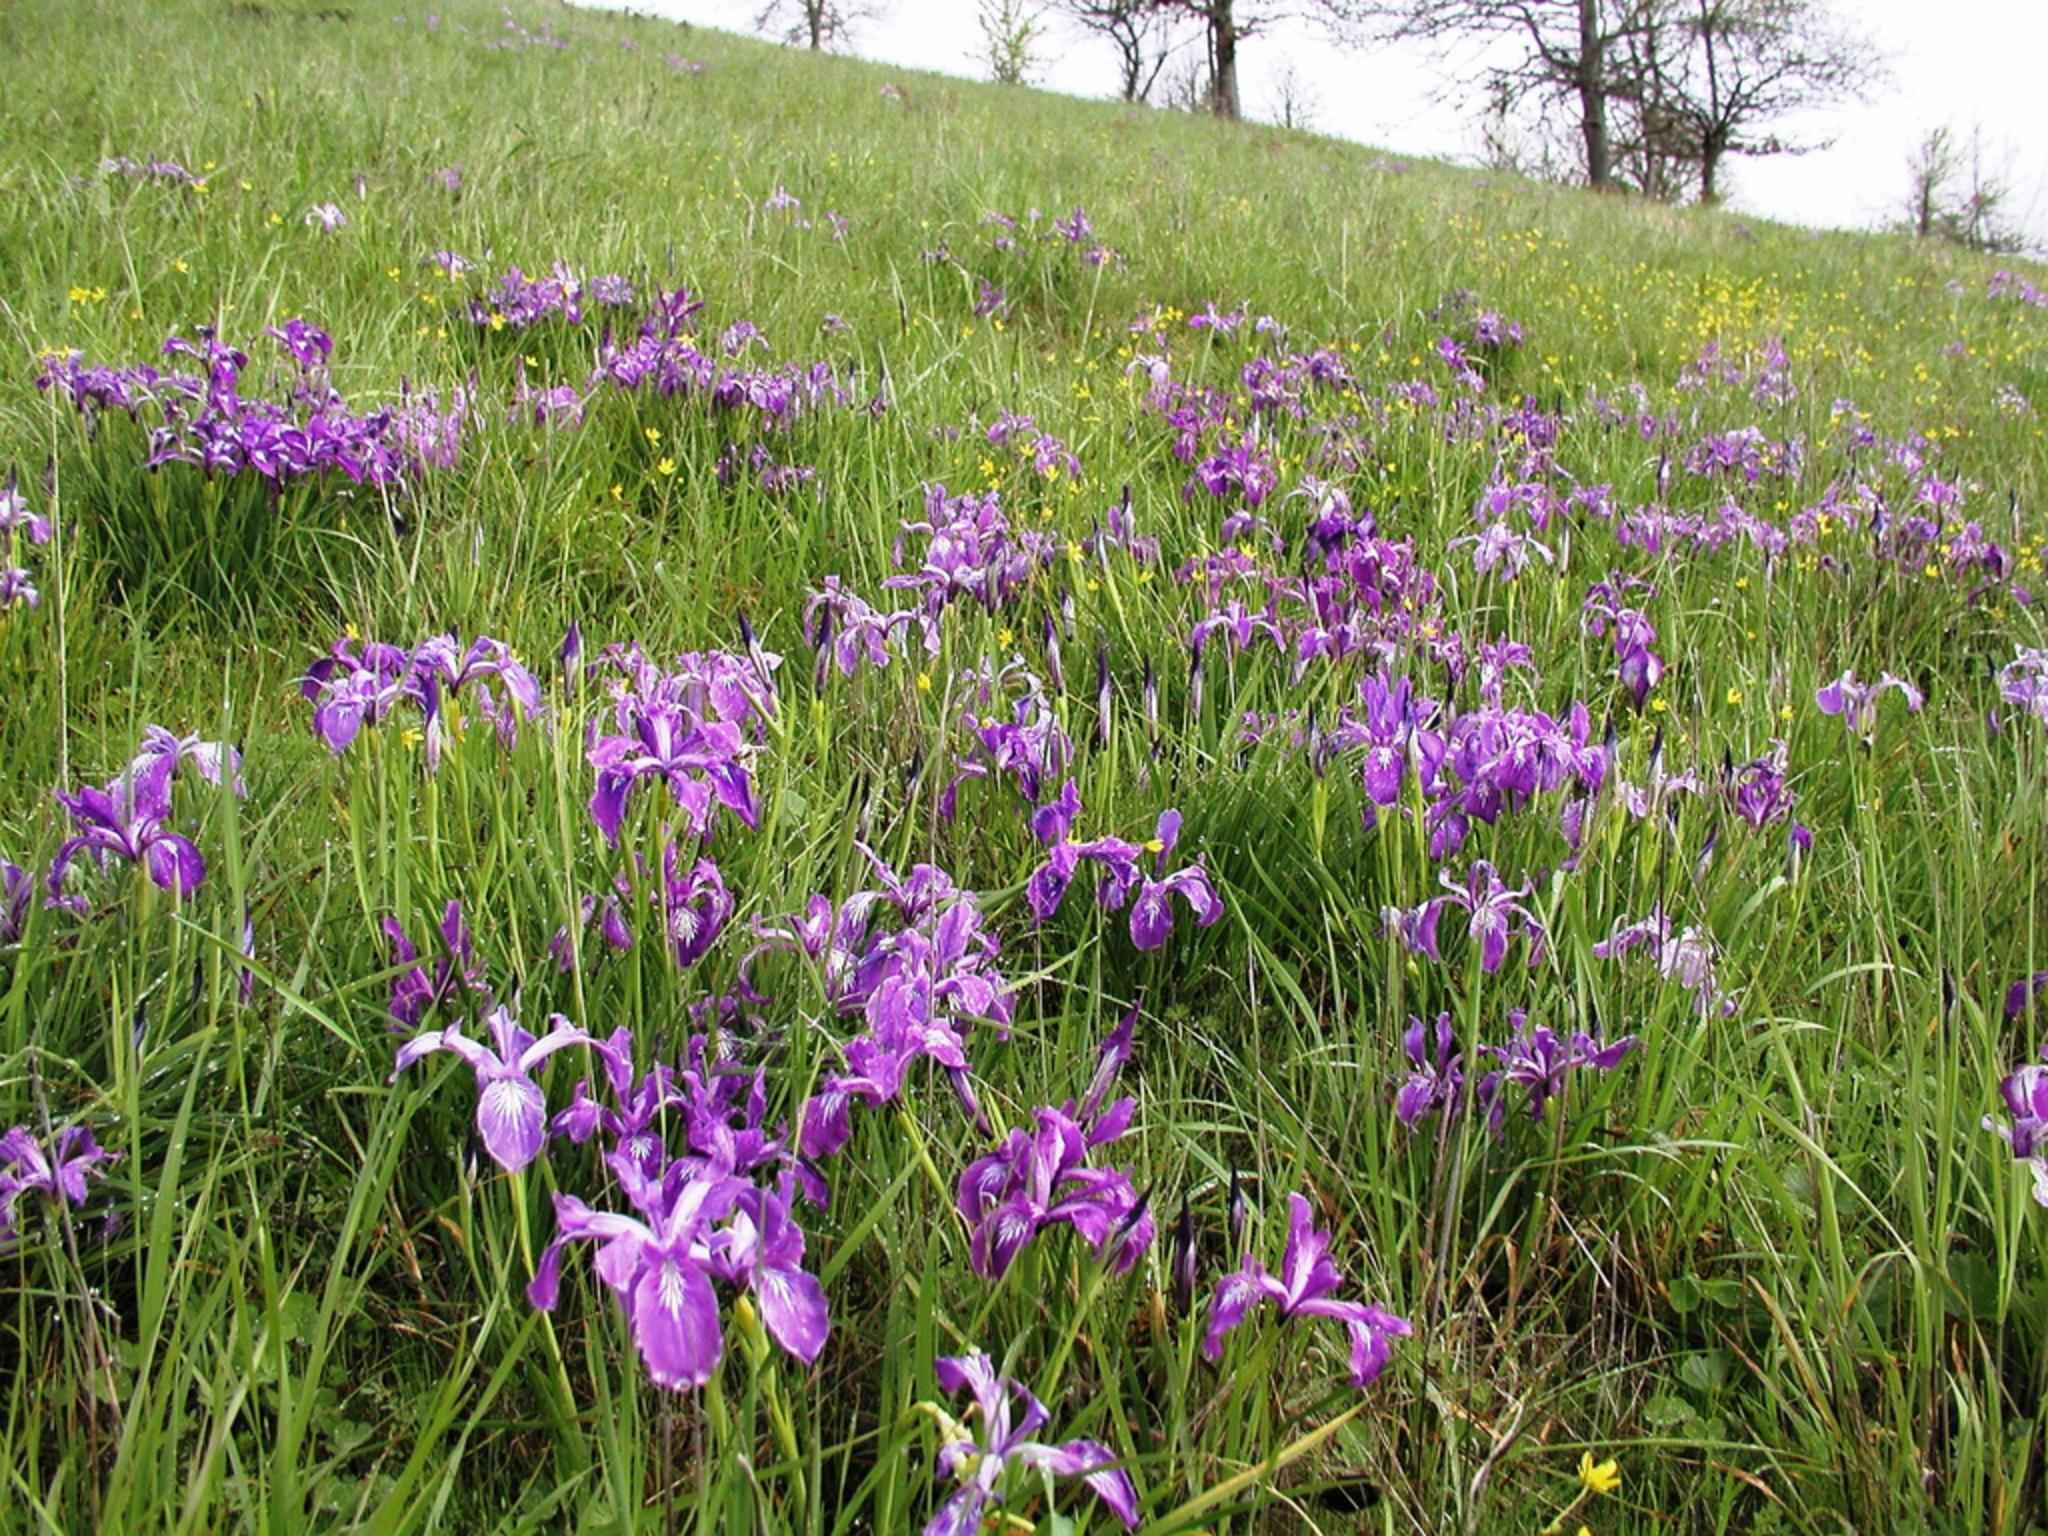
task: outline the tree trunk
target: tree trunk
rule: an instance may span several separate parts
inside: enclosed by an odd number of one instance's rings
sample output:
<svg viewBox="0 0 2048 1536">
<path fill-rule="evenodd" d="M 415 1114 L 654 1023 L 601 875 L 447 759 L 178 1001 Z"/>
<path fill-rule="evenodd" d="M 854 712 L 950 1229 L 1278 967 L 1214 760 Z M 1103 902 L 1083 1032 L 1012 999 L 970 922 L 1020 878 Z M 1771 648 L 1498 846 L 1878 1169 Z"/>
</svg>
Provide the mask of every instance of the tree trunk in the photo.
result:
<svg viewBox="0 0 2048 1536">
<path fill-rule="evenodd" d="M 1238 38 L 1233 15 L 1233 0 L 1212 0 L 1209 10 L 1210 40 L 1212 57 L 1211 106 L 1215 115 L 1234 121 L 1241 119 L 1236 58 Z"/>
<path fill-rule="evenodd" d="M 805 13 L 809 36 L 809 50 L 822 52 L 826 20 L 824 0 L 813 0 L 806 4 Z"/>
<path fill-rule="evenodd" d="M 1701 155 L 1699 190 L 1701 205 L 1712 207 L 1718 202 L 1717 175 L 1721 151 L 1711 148 L 1704 148 Z"/>
<path fill-rule="evenodd" d="M 1577 81 L 1588 183 L 1594 189 L 1604 189 L 1611 182 L 1611 152 L 1608 129 L 1604 45 L 1601 29 L 1600 0 L 1579 0 L 1580 43 Z"/>
</svg>

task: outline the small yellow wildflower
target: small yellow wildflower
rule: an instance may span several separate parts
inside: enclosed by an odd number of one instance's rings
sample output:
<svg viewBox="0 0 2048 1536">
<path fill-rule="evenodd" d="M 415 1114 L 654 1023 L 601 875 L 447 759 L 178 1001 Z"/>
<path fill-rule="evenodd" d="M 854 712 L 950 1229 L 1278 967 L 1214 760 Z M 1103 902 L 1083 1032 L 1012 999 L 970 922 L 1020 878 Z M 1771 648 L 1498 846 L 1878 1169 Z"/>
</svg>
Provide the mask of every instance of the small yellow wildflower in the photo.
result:
<svg viewBox="0 0 2048 1536">
<path fill-rule="evenodd" d="M 919 692 L 929 693 L 933 685 L 930 673 L 921 671 L 916 675 L 916 686 Z"/>
<path fill-rule="evenodd" d="M 190 263 L 182 257 L 173 261 L 173 270 L 182 275 L 190 273 Z"/>
<path fill-rule="evenodd" d="M 644 429 L 644 434 L 649 444 L 659 444 L 662 439 L 662 433 L 657 427 L 649 426 Z"/>
<path fill-rule="evenodd" d="M 1744 695 L 1740 688 L 1732 687 L 1727 690 L 1726 697 L 1727 705 L 1736 706 L 1742 703 Z"/>
<path fill-rule="evenodd" d="M 1584 1452 L 1578 1470 L 1579 1481 L 1590 1492 L 1601 1495 L 1611 1495 L 1619 1488 L 1621 1480 L 1618 1468 L 1618 1462 L 1614 1457 L 1596 1464 L 1590 1452 Z"/>
<path fill-rule="evenodd" d="M 677 466 L 676 461 L 672 458 L 664 457 L 656 464 L 656 472 L 664 477 L 674 476 Z"/>
</svg>

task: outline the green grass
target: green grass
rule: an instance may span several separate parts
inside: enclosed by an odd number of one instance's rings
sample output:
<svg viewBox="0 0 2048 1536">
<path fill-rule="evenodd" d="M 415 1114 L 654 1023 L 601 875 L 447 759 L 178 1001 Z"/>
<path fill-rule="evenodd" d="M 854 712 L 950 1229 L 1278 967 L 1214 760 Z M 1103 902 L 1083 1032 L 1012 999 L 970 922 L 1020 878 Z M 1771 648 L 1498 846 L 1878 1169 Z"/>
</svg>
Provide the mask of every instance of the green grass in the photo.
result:
<svg viewBox="0 0 2048 1536">
<path fill-rule="evenodd" d="M 897 1530 L 932 1514 L 934 1356 L 983 1347 L 1046 1397 L 1055 1435 L 1098 1438 L 1125 1460 L 1156 1530 L 1536 1531 L 1574 1499 L 1581 1452 L 1619 1459 L 1622 1486 L 1571 1515 L 1597 1532 L 2042 1530 L 2048 1261 L 2026 1171 L 1980 1123 L 2039 1027 L 2006 1020 L 2005 987 L 2047 964 L 2048 733 L 2016 710 L 1991 731 L 1992 672 L 2042 637 L 2041 608 L 1875 557 L 1859 511 L 1772 560 L 1747 543 L 1657 555 L 1586 517 L 1517 583 L 1479 579 L 1460 538 L 1506 444 L 1447 436 L 1435 411 L 1372 407 L 1396 381 L 1448 378 L 1432 352 L 1460 289 L 1527 328 L 1527 344 L 1489 364 L 1488 399 L 1570 413 L 1555 458 L 1576 482 L 1704 513 L 1727 495 L 1777 523 L 1861 473 L 1904 509 L 1912 481 L 1844 454 L 1842 399 L 1886 440 L 1923 432 L 2024 585 L 2042 583 L 2042 417 L 2000 407 L 2008 386 L 2048 411 L 2048 314 L 1986 293 L 1989 267 L 1931 244 L 1801 231 L 1477 176 L 1300 134 L 958 84 L 620 16 L 516 8 L 569 45 L 513 47 L 493 5 L 342 4 L 12 0 L 1 8 L 0 447 L 57 537 L 18 551 L 44 601 L 0 612 L 0 854 L 39 873 L 68 831 L 51 789 L 110 778 L 149 722 L 243 744 L 248 798 L 181 783 L 178 819 L 210 866 L 187 902 L 110 868 L 88 920 L 39 906 L 0 959 L 0 1126 L 87 1123 L 121 1156 L 82 1213 L 22 1198 L 23 1241 L 0 1256 L 0 1527 L 42 1531 Z M 551 1318 L 523 1295 L 558 1189 L 605 1201 L 595 1154 L 560 1141 L 519 1177 L 479 1156 L 470 1073 L 435 1056 L 392 1084 L 384 916 L 418 938 L 459 898 L 499 994 L 675 1056 L 696 1004 L 734 986 L 748 926 L 871 882 L 857 836 L 899 868 L 929 859 L 982 896 L 1019 994 L 1014 1038 L 971 1037 L 975 1086 L 998 1127 L 1082 1091 L 1097 1039 L 1138 1002 L 1135 1130 L 1107 1154 L 1152 1196 L 1162 1236 L 1128 1277 L 1053 1230 L 996 1285 L 973 1275 L 951 1183 L 986 1147 L 929 1066 L 830 1163 L 833 1203 L 805 1223 L 834 1330 L 815 1368 L 751 1344 L 728 1302 L 723 1373 L 696 1395 L 649 1385 L 616 1305 L 575 1256 Z M 1438 889 L 1414 821 L 1365 827 L 1356 753 L 1316 774 L 1293 734 L 1355 705 L 1360 659 L 1309 669 L 1214 642 L 1196 700 L 1186 638 L 1207 604 L 1168 573 L 1217 547 L 1224 504 L 1196 495 L 1145 395 L 1132 316 L 1168 305 L 1174 377 L 1231 392 L 1260 338 L 1188 330 L 1208 302 L 1283 319 L 1290 348 L 1335 347 L 1357 377 L 1358 463 L 1328 474 L 1441 579 L 1445 625 L 1531 647 L 1510 699 L 1615 715 L 1622 776 L 1746 763 L 1783 738 L 1813 853 L 1788 869 L 1783 824 L 1755 833 L 1709 794 L 1639 823 L 1606 802 L 1569 873 L 1553 800 L 1476 832 L 1463 853 L 1533 877 L 1548 953 L 1484 975 L 1457 936 L 1434 966 L 1383 934 L 1380 914 Z M 601 703 L 552 669 L 565 626 L 649 653 L 736 646 L 742 608 L 782 663 L 779 716 L 756 762 L 761 829 L 724 822 L 713 847 L 739 914 L 702 965 L 680 975 L 652 944 L 560 973 L 546 948 L 582 896 L 632 867 L 591 825 L 583 730 Z M 476 381 L 459 467 L 384 495 L 334 478 L 271 497 L 176 465 L 144 471 L 145 434 L 115 413 L 93 433 L 33 381 L 46 350 L 129 364 L 202 324 L 252 354 L 244 389 L 269 392 L 269 325 L 298 314 L 333 333 L 333 382 L 359 410 Z M 1042 674 L 1041 616 L 1073 596 L 1058 714 L 1076 741 L 1085 835 L 1144 837 L 1172 804 L 1225 899 L 1223 921 L 1148 956 L 1078 891 L 1042 932 L 1022 899 L 1038 851 L 1007 785 L 970 783 L 950 824 L 936 806 L 965 742 L 963 669 L 1019 651 Z M 506 266 L 563 262 L 703 297 L 703 336 L 752 319 L 784 362 L 832 361 L 849 399 L 769 435 L 690 402 L 598 393 L 576 429 L 507 420 L 516 382 L 583 384 L 600 323 L 492 333 L 464 305 Z M 798 614 L 828 573 L 880 603 L 891 541 L 931 483 L 998 492 L 1013 522 L 1079 541 L 1126 486 L 1163 567 L 1062 556 L 1015 611 L 950 610 L 941 650 L 815 690 Z M 445 630 L 499 636 L 547 679 L 551 714 L 506 751 L 472 718 L 432 776 L 395 720 L 335 758 L 309 733 L 298 677 L 344 631 L 406 645 Z M 1185 1198 L 1203 1237 L 1202 1294 L 1224 1270 L 1233 1170 L 1254 1213 L 1249 1245 L 1275 1265 L 1290 1191 L 1310 1193 L 1353 1295 L 1415 1321 L 1378 1383 L 1353 1390 L 1335 1326 L 1263 1316 L 1212 1367 L 1171 1299 L 1170 1235 Z M 1543 1123 L 1395 1122 L 1406 1018 L 1450 1011 L 1465 1042 L 1500 1038 L 1509 1009 L 1642 1042 Z M 770 1119 L 792 1115 L 845 1036 L 811 971 L 767 960 Z M 1590 945 L 1658 902 L 1715 935 L 1734 1014 L 1705 1018 L 1651 966 L 1596 960 Z M 1638 717 L 1578 606 L 1609 570 L 1650 577 L 1666 677 Z M 1705 484 L 1675 462 L 1701 434 L 1750 425 L 1807 443 L 1796 477 Z M 1709 339 L 1740 356 L 1778 336 L 1800 391 L 1784 408 L 1675 384 Z M 994 251 L 983 214 L 1080 206 L 1121 260 L 1093 268 L 1059 240 Z M 1885 697 L 1867 750 L 1813 701 L 1843 669 L 1918 679 L 1925 712 Z M 1296 548 L 1317 436 L 1284 416 L 1264 426 L 1281 485 L 1262 509 Z M 1046 1530 L 1111 1524 L 1077 1485 L 1011 1479 L 1012 1511 Z M 983 434 L 1002 410 L 1032 413 L 1084 466 L 1051 479 Z M 713 466 L 757 441 L 818 479 L 779 500 Z M 109 155 L 182 160 L 204 191 L 100 174 Z M 256 929 L 254 1003 L 236 1002 L 242 914 Z M 1111 663 L 1113 733 L 1097 744 L 1096 646 Z M 643 805 L 626 839 L 651 859 L 664 832 Z M 1139 686 L 1148 660 L 1162 683 L 1156 750 Z M 422 263 L 443 248 L 479 263 L 452 282 Z M 558 1109 L 581 1065 L 562 1059 L 543 1078 Z M 1637 410 L 1680 417 L 1677 436 L 1646 441 Z M 973 313 L 982 279 L 1008 292 L 1000 319 Z M 325 236 L 303 216 L 332 200 L 350 224 Z M 1286 718 L 1241 746 L 1243 712 Z"/>
</svg>

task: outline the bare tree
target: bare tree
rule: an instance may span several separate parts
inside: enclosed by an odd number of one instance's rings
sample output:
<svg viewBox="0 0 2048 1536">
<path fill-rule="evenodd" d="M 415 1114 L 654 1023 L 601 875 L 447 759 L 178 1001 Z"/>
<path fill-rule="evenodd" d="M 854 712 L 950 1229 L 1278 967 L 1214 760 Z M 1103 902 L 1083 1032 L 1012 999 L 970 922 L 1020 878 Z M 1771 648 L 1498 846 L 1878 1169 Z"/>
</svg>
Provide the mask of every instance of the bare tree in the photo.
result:
<svg viewBox="0 0 2048 1536">
<path fill-rule="evenodd" d="M 1117 50 L 1122 100 L 1133 103 L 1147 101 L 1172 55 L 1184 44 L 1173 37 L 1173 13 L 1155 0 L 1054 0 L 1054 10 L 1074 23 L 1109 40 Z"/>
<path fill-rule="evenodd" d="M 1241 120 L 1242 110 L 1238 79 L 1239 44 L 1271 28 L 1282 19 L 1297 17 L 1313 19 L 1335 36 L 1348 38 L 1359 24 L 1379 11 L 1383 0 L 1245 0 L 1152 0 L 1157 10 L 1190 19 L 1203 34 L 1208 64 L 1210 110 L 1219 117 Z"/>
<path fill-rule="evenodd" d="M 1722 167 L 1727 157 L 1797 154 L 1825 147 L 1827 140 L 1794 141 L 1769 130 L 1771 124 L 1796 111 L 1864 97 L 1884 75 L 1884 65 L 1870 41 L 1842 26 L 1829 12 L 1825 0 L 1654 0 L 1636 37 L 1645 43 L 1631 62 L 1624 90 L 1658 144 L 1692 163 L 1700 202 L 1712 205 L 1720 196 Z"/>
<path fill-rule="evenodd" d="M 2008 174 L 1988 168 L 1980 129 L 1973 129 L 1967 153 L 1947 126 L 1932 129 L 1908 160 L 1909 190 L 1904 209 L 1906 228 L 1921 238 L 1941 238 L 1973 250 L 1997 254 L 2018 254 L 2028 248 L 2028 237 L 2010 218 L 2011 185 Z"/>
<path fill-rule="evenodd" d="M 816 52 L 845 43 L 855 24 L 879 19 L 883 12 L 880 0 L 765 0 L 754 21 L 755 30 L 777 36 L 786 44 L 805 46 Z"/>
<path fill-rule="evenodd" d="M 1320 101 L 1313 87 L 1300 73 L 1291 61 L 1283 66 L 1275 86 L 1274 105 L 1279 125 L 1287 129 L 1304 131 L 1312 129 L 1320 108 Z"/>
<path fill-rule="evenodd" d="M 1615 180 L 1611 128 L 1612 102 L 1631 88 L 1620 68 L 1624 45 L 1643 31 L 1654 0 L 1377 0 L 1371 10 L 1389 38 L 1419 40 L 1447 48 L 1467 39 L 1503 42 L 1517 50 L 1514 57 L 1487 66 L 1476 85 L 1483 101 L 1517 103 L 1531 97 L 1546 105 L 1569 103 L 1576 115 L 1585 180 L 1594 188 L 1606 188 Z"/>
</svg>

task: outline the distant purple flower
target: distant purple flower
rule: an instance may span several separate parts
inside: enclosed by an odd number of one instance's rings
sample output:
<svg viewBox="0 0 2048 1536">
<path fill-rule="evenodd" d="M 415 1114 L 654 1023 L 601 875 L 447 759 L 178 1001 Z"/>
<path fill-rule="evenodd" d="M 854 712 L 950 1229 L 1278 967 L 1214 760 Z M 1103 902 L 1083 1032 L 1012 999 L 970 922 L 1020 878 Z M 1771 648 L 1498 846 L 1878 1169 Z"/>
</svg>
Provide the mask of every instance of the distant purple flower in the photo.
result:
<svg viewBox="0 0 2048 1536">
<path fill-rule="evenodd" d="M 26 496 L 20 491 L 17 471 L 10 468 L 5 482 L 0 484 L 0 537 L 24 530 L 29 544 L 45 545 L 52 534 L 48 521 L 30 511 Z"/>
<path fill-rule="evenodd" d="M 101 1148 L 88 1127 L 74 1125 L 57 1132 L 52 1149 L 48 1153 L 26 1126 L 15 1126 L 0 1137 L 0 1248 L 11 1242 L 16 1234 L 14 1217 L 17 1200 L 23 1194 L 40 1192 L 54 1200 L 62 1198 L 74 1206 L 83 1206 L 88 1198 L 87 1178 L 103 1176 L 103 1165 L 118 1160 L 119 1154 Z"/>
<path fill-rule="evenodd" d="M 2048 648 L 2019 647 L 2015 659 L 1999 670 L 1998 681 L 2001 698 L 2007 703 L 2031 714 L 2044 725 L 2048 727 Z"/>
<path fill-rule="evenodd" d="M 2035 997 L 2044 990 L 2048 990 L 2048 971 L 2041 971 L 2014 981 L 2007 991 L 2004 1002 L 2005 1016 L 2010 1020 L 2017 1019 L 2031 1007 Z"/>
<path fill-rule="evenodd" d="M 1855 734 L 1868 738 L 1874 726 L 1877 696 L 1887 689 L 1897 690 L 1905 700 L 1909 712 L 1918 714 L 1924 702 L 1920 691 L 1909 682 L 1888 672 L 1882 674 L 1878 682 L 1866 685 L 1858 682 L 1853 672 L 1845 672 L 1839 678 L 1817 690 L 1815 697 L 1816 704 L 1823 713 L 1841 717 L 1845 725 Z"/>
<path fill-rule="evenodd" d="M 309 227 L 316 227 L 325 233 L 334 233 L 346 227 L 350 221 L 344 211 L 336 203 L 328 202 L 314 205 L 305 215 L 304 222 Z"/>
<path fill-rule="evenodd" d="M 547 1119 L 545 1097 L 531 1073 L 552 1054 L 571 1046 L 602 1046 L 559 1014 L 550 1016 L 550 1032 L 538 1039 L 518 1024 L 510 1010 L 500 1005 L 485 1020 L 496 1048 L 466 1037 L 457 1023 L 420 1033 L 398 1050 L 391 1079 L 415 1062 L 436 1051 L 451 1052 L 474 1070 L 478 1091 L 477 1127 L 489 1156 L 508 1172 L 519 1172 L 539 1155 L 546 1136 Z"/>
<path fill-rule="evenodd" d="M 0 566 L 0 612 L 17 604 L 33 609 L 40 605 L 40 593 L 34 582 L 33 573 L 25 567 Z"/>
<path fill-rule="evenodd" d="M 1652 957 L 1662 978 L 1677 982 L 1694 993 L 1698 1011 L 1703 1015 L 1718 1011 L 1725 1015 L 1734 1013 L 1735 998 L 1719 991 L 1715 973 L 1716 946 L 1710 933 L 1688 924 L 1674 936 L 1669 916 L 1660 906 L 1640 922 L 1618 924 L 1608 939 L 1592 944 L 1591 952 L 1596 958 L 1620 960 L 1639 945 Z"/>
<path fill-rule="evenodd" d="M 978 1536 L 985 1507 L 1000 1500 L 1004 1471 L 1012 1463 L 1046 1477 L 1079 1477 L 1128 1529 L 1135 1529 L 1140 1521 L 1136 1490 L 1127 1472 L 1115 1466 L 1116 1455 L 1099 1442 L 1079 1438 L 1055 1445 L 1036 1442 L 1028 1438 L 1050 1422 L 1046 1408 L 1026 1387 L 998 1374 L 990 1358 L 979 1350 L 960 1356 L 939 1357 L 933 1365 L 940 1387 L 949 1394 L 970 1393 L 981 1424 L 975 1435 L 941 1415 L 946 1435 L 936 1457 L 935 1476 L 961 1478 L 963 1484 L 925 1526 L 923 1536 Z"/>
<path fill-rule="evenodd" d="M 0 858 L 0 944 L 12 944 L 19 941 L 26 927 L 29 905 L 34 884 L 33 875 L 10 861 Z"/>
<path fill-rule="evenodd" d="M 1300 1194 L 1289 1195 L 1290 1229 L 1280 1276 L 1270 1275 L 1258 1261 L 1246 1255 L 1239 1269 L 1220 1278 L 1212 1295 L 1202 1352 L 1212 1361 L 1221 1360 L 1224 1339 L 1264 1302 L 1275 1302 L 1283 1319 L 1299 1316 L 1325 1317 L 1342 1323 L 1349 1337 L 1351 1380 L 1359 1389 L 1369 1386 L 1385 1368 L 1393 1339 L 1413 1333 L 1411 1323 L 1376 1305 L 1335 1299 L 1331 1294 L 1344 1282 L 1329 1254 L 1330 1236 L 1315 1231 L 1310 1202 Z"/>
<path fill-rule="evenodd" d="M 1798 798 L 1787 785 L 1785 774 L 1788 751 L 1785 741 L 1774 741 L 1771 752 L 1754 760 L 1735 771 L 1726 787 L 1728 798 L 1738 815 L 1752 827 L 1758 830 L 1789 815 Z"/>
</svg>

